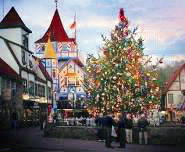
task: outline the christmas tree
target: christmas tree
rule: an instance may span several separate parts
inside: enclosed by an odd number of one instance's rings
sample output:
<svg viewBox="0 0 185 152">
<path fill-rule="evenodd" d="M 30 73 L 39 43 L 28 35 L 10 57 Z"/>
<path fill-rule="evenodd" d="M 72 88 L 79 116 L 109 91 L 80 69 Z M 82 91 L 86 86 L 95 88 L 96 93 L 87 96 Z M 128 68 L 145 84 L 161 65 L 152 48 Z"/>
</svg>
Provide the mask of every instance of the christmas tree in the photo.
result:
<svg viewBox="0 0 185 152">
<path fill-rule="evenodd" d="M 112 112 L 121 112 L 125 111 L 135 113 L 143 111 L 147 111 L 150 105 L 154 105 L 159 103 L 160 93 L 159 87 L 160 85 L 159 76 L 157 71 L 158 65 L 163 61 L 159 60 L 155 65 L 151 65 L 151 57 L 147 58 L 144 54 L 143 40 L 141 37 L 137 39 L 137 28 L 133 29 L 134 30 L 129 29 L 128 19 L 125 17 L 123 9 L 120 9 L 119 18 L 120 22 L 119 23 L 111 33 L 111 38 L 109 39 L 103 36 L 104 45 L 102 48 L 103 55 L 96 58 L 92 55 L 89 55 L 86 68 L 87 76 L 84 82 L 85 89 L 88 95 L 87 99 L 88 107 L 94 111 L 103 113 Z"/>
</svg>

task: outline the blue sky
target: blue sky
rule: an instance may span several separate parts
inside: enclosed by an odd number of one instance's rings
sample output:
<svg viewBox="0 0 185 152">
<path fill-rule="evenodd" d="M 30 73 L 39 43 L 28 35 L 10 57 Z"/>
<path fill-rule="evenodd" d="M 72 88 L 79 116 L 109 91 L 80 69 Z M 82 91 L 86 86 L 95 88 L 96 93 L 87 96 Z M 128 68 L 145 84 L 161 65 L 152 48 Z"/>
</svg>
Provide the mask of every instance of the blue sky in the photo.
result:
<svg viewBox="0 0 185 152">
<path fill-rule="evenodd" d="M 58 0 L 58 10 L 62 21 L 68 35 L 71 36 L 73 32 L 69 30 L 69 26 L 73 21 L 75 11 L 77 15 L 77 39 L 81 53 L 85 55 L 89 53 L 97 54 L 99 49 L 103 44 L 101 36 L 102 34 L 108 37 L 111 31 L 118 22 L 118 16 L 119 8 L 123 7 L 128 18 L 131 28 L 137 26 L 139 27 L 138 34 L 144 38 L 145 54 L 151 55 L 155 58 L 163 57 L 166 62 L 185 58 L 185 17 L 184 12 L 185 4 L 185 0 Z M 30 38 L 30 49 L 34 50 L 34 42 L 43 36 L 49 26 L 50 23 L 55 11 L 55 5 L 54 0 L 5 0 L 5 15 L 13 5 L 24 22 L 32 31 Z M 0 21 L 3 17 L 2 4 L 2 0 L 0 0 Z"/>
</svg>

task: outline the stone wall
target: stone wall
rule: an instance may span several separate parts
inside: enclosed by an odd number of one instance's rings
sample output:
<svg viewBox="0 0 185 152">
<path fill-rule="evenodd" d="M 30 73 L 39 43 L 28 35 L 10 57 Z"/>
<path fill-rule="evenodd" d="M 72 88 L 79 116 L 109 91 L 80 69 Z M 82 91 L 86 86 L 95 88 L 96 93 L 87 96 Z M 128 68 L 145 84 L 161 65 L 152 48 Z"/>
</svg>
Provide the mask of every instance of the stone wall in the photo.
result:
<svg viewBox="0 0 185 152">
<path fill-rule="evenodd" d="M 185 126 L 184 128 L 178 127 L 158 127 L 160 128 L 154 127 L 150 127 L 149 130 L 149 144 L 153 144 L 170 145 L 185 145 Z M 60 138 L 70 138 L 77 139 L 92 140 L 96 140 L 96 128 L 90 127 L 86 127 L 80 126 L 82 127 L 74 126 L 64 126 L 60 127 L 50 127 L 45 130 L 45 136 L 49 137 Z M 133 143 L 138 143 L 138 136 L 139 132 L 138 128 L 134 128 L 133 131 Z"/>
<path fill-rule="evenodd" d="M 68 126 L 56 127 L 52 127 L 50 126 L 46 128 L 44 132 L 45 136 L 49 137 L 60 138 L 68 138 L 77 139 L 92 140 L 96 140 L 96 128 L 89 127 L 77 126 Z"/>
</svg>

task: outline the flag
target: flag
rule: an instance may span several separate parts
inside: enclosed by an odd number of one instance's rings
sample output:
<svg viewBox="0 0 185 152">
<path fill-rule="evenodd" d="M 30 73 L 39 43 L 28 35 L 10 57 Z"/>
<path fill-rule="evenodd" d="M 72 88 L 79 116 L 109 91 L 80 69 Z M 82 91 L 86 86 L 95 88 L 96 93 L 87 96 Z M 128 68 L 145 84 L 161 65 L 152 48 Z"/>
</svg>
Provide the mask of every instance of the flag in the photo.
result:
<svg viewBox="0 0 185 152">
<path fill-rule="evenodd" d="M 75 29 L 76 27 L 76 21 L 75 21 L 68 27 L 71 29 Z"/>
</svg>

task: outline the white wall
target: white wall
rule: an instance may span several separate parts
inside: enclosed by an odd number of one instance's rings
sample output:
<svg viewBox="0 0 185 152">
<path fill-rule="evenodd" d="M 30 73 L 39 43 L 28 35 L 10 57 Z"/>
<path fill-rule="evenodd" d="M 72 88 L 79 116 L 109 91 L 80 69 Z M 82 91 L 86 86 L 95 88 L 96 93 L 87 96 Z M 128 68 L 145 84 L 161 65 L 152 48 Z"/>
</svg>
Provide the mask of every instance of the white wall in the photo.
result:
<svg viewBox="0 0 185 152">
<path fill-rule="evenodd" d="M 22 29 L 20 28 L 10 28 L 6 29 L 0 29 L 0 35 L 9 40 L 19 44 L 22 44 Z"/>
<path fill-rule="evenodd" d="M 21 65 L 23 65 L 22 62 L 22 56 L 21 51 L 21 47 L 18 46 L 11 43 L 9 43 L 11 48 L 12 48 L 13 51 L 15 55 L 19 61 Z"/>
<path fill-rule="evenodd" d="M 173 103 L 175 106 L 183 102 L 184 99 L 182 94 L 181 91 L 168 91 L 167 94 L 166 99 L 167 97 L 167 106 L 168 108 L 170 104 L 168 102 L 168 94 L 173 94 L 173 97 L 174 103 Z"/>
<path fill-rule="evenodd" d="M 185 90 L 185 69 L 183 69 L 180 74 L 181 88 L 181 90 Z"/>
<path fill-rule="evenodd" d="M 2 38 L 1 40 L 0 38 L 0 58 L 1 58 L 13 69 L 17 72 L 18 75 L 19 73 L 19 66 L 17 64 L 10 51 L 7 47 L 7 46 Z"/>
</svg>

